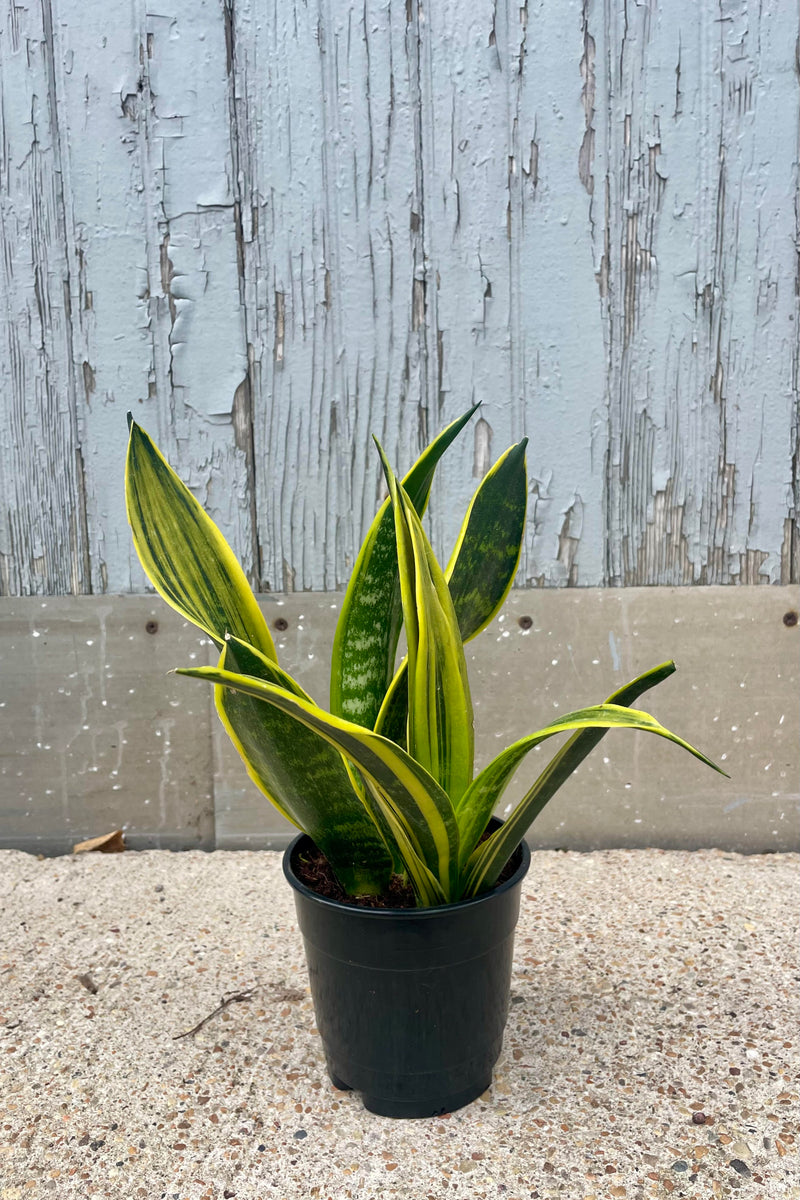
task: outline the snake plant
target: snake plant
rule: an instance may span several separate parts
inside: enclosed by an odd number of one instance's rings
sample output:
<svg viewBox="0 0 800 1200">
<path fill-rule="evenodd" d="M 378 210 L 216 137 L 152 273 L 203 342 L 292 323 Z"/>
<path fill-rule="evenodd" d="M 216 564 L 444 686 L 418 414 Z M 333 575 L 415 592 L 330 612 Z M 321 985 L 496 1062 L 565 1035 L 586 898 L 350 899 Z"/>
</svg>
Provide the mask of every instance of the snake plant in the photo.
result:
<svg viewBox="0 0 800 1200">
<path fill-rule="evenodd" d="M 309 835 L 326 857 L 347 895 L 382 893 L 394 872 L 410 880 L 419 906 L 449 904 L 492 889 L 522 836 L 555 792 L 610 728 L 637 729 L 671 740 L 716 770 L 715 764 L 651 716 L 632 707 L 640 695 L 675 671 L 673 662 L 662 663 L 613 693 L 604 703 L 577 710 L 511 744 L 475 775 L 473 713 L 463 645 L 490 623 L 507 596 L 518 565 L 526 512 L 526 438 L 506 451 L 484 477 L 471 502 L 448 565 L 441 569 L 421 523 L 438 461 L 476 410 L 472 409 L 442 431 L 400 482 L 378 445 L 389 494 L 366 535 L 341 608 L 332 650 L 330 711 L 326 711 L 279 665 L 270 630 L 241 568 L 218 529 L 145 432 L 130 417 L 125 499 L 135 547 L 151 584 L 173 608 L 208 634 L 221 653 L 216 666 L 181 668 L 177 672 L 214 684 L 217 711 L 255 783 L 286 818 Z M 571 734 L 499 829 L 483 838 L 493 812 L 513 774 L 533 747 L 562 732 Z M 407 655 L 396 665 L 400 626 L 405 628 Z"/>
</svg>

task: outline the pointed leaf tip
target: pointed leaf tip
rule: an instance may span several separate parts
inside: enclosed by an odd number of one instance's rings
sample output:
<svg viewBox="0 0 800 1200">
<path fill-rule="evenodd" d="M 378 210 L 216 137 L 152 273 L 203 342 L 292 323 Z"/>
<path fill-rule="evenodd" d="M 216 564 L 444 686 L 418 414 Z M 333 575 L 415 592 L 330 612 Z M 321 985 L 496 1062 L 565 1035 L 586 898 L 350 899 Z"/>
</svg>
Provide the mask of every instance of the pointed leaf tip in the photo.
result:
<svg viewBox="0 0 800 1200">
<path fill-rule="evenodd" d="M 127 415 L 127 421 L 128 431 L 130 434 L 134 421 L 131 411 L 128 411 L 126 417 Z"/>
<path fill-rule="evenodd" d="M 349 718 L 363 727 L 372 729 L 393 674 L 395 655 L 402 618 L 395 538 L 395 523 L 389 496 L 383 501 L 360 549 L 337 623 L 332 656 L 330 703 L 332 712 Z M 474 406 L 444 429 L 424 451 L 403 479 L 403 486 L 417 512 L 421 515 L 426 507 L 435 470 L 442 456 L 474 414 L 478 405 Z"/>
<path fill-rule="evenodd" d="M 226 631 L 230 631 L 264 652 L 273 662 L 278 657 L 268 627 L 244 573 L 225 538 L 186 485 L 179 478 L 151 438 L 132 418 L 126 460 L 125 487 L 126 509 L 135 548 L 146 575 L 163 598 L 184 617 L 204 630 L 220 647 Z"/>
<path fill-rule="evenodd" d="M 373 434 L 373 438 L 379 454 L 383 472 L 390 494 L 392 491 L 393 473 L 385 452 L 377 437 Z"/>
</svg>

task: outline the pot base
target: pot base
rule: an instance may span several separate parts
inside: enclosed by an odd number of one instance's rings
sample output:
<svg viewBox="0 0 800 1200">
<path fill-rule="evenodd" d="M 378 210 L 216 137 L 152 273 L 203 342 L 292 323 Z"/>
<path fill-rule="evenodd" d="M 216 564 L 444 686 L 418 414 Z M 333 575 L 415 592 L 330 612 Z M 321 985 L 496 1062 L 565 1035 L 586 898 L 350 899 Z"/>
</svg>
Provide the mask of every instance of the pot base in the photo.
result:
<svg viewBox="0 0 800 1200">
<path fill-rule="evenodd" d="M 453 1112 L 471 1103 L 487 1090 L 491 1083 L 491 1079 L 479 1088 L 471 1088 L 441 1101 L 435 1108 L 420 1102 L 398 1102 L 362 1094 L 362 1101 L 366 1110 L 376 1115 L 390 1118 L 417 1119 L 436 1117 Z"/>
<path fill-rule="evenodd" d="M 337 1090 L 344 1091 L 349 1091 L 353 1090 L 351 1086 L 339 1078 L 334 1072 L 329 1069 L 328 1073 L 332 1084 Z"/>
<path fill-rule="evenodd" d="M 453 1112 L 469 1104 L 489 1089 L 492 1081 L 491 1077 L 481 1086 L 473 1085 L 447 1097 L 438 1099 L 435 1105 L 429 1101 L 399 1101 L 384 1097 L 361 1094 L 362 1102 L 367 1111 L 379 1116 L 404 1119 L 418 1119 L 434 1117 Z M 329 1068 L 328 1073 L 333 1086 L 339 1091 L 350 1091 L 354 1090 Z"/>
</svg>

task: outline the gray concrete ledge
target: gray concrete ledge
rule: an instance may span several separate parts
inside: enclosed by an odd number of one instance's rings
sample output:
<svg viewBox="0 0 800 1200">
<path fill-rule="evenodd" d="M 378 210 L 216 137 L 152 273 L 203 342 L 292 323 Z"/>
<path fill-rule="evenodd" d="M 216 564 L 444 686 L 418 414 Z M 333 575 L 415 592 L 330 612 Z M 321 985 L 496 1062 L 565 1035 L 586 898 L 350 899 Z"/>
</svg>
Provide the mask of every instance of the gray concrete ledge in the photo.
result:
<svg viewBox="0 0 800 1200">
<path fill-rule="evenodd" d="M 643 734 L 611 731 L 542 814 L 530 833 L 531 844 L 544 848 L 717 847 L 746 852 L 800 849 L 798 814 L 800 763 L 800 625 L 785 625 L 783 615 L 798 608 L 797 588 L 755 587 L 516 590 L 493 625 L 466 647 L 475 711 L 477 767 L 485 765 L 502 747 L 574 708 L 601 701 L 622 684 L 668 657 L 677 660 L 678 673 L 641 699 L 643 707 L 722 764 L 732 777 L 726 781 L 666 741 Z M 213 648 L 207 639 L 152 595 L 0 600 L 0 847 L 64 854 L 77 842 L 121 826 L 134 849 L 281 848 L 294 831 L 256 790 L 215 715 L 209 686 L 166 673 L 174 666 L 210 661 Z M 322 703 L 327 705 L 330 653 L 341 595 L 315 593 L 260 598 L 275 634 L 281 663 Z M 531 753 L 503 801 L 517 799 L 545 764 L 555 740 Z"/>
<path fill-rule="evenodd" d="M 336 1092 L 326 1078 L 289 888 L 282 879 L 279 854 L 254 852 L 93 854 L 41 860 L 18 852 L 0 852 L 0 998 L 0 1096 L 4 1134 L 0 1148 L 0 1196 L 5 1200 L 83 1200 L 87 1197 L 267 1200 L 407 1200 L 411 1197 L 493 1200 L 595 1200 L 741 1196 L 759 1200 L 800 1197 L 797 1169 L 797 855 L 741 856 L 725 852 L 615 851 L 588 854 L 536 852 L 524 889 L 505 1045 L 489 1092 L 451 1117 L 404 1123 L 368 1115 L 356 1095 Z M 193 1037 L 173 1040 L 217 1007 L 222 995 L 255 987 L 251 1000 L 230 1006 Z"/>
</svg>

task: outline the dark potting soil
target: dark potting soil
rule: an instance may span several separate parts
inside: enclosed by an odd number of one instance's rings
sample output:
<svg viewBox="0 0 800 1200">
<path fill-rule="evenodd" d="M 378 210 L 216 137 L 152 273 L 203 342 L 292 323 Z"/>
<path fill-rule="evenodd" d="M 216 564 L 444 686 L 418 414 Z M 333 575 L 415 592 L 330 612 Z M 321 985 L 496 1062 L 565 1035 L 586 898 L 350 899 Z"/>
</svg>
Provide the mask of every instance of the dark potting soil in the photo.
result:
<svg viewBox="0 0 800 1200">
<path fill-rule="evenodd" d="M 299 880 L 317 894 L 337 902 L 359 907 L 378 909 L 400 909 L 416 907 L 415 896 L 411 884 L 399 875 L 392 876 L 387 890 L 383 894 L 354 897 L 347 895 L 339 883 L 327 859 L 321 851 L 314 847 L 295 860 L 293 864 L 294 871 Z M 505 882 L 516 871 L 521 859 L 521 851 L 515 850 L 499 877 L 498 884 Z M 480 840 L 484 840 L 490 835 L 486 832 Z"/>
</svg>

